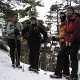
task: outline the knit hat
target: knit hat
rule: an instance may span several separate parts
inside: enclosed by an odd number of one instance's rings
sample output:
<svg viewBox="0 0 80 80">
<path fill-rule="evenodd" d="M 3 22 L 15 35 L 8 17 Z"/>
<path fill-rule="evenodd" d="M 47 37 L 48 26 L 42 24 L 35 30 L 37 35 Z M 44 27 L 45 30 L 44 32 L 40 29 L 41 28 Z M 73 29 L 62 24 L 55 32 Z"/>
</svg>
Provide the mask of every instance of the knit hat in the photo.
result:
<svg viewBox="0 0 80 80">
<path fill-rule="evenodd" d="M 30 20 L 37 20 L 36 17 L 31 17 Z"/>
<path fill-rule="evenodd" d="M 70 9 L 74 12 L 74 8 L 71 6 L 70 5 L 67 9 L 67 10 Z"/>
</svg>

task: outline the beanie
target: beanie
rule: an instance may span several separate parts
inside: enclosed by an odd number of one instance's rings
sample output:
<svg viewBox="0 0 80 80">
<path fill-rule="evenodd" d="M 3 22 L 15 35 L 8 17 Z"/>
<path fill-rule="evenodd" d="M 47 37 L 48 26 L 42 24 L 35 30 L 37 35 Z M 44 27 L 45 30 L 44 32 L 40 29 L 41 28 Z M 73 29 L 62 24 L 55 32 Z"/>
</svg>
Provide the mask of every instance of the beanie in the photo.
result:
<svg viewBox="0 0 80 80">
<path fill-rule="evenodd" d="M 70 5 L 67 9 L 67 10 L 70 9 L 74 12 L 74 8 L 71 6 Z"/>
<path fill-rule="evenodd" d="M 30 20 L 37 20 L 36 17 L 31 17 Z"/>
</svg>

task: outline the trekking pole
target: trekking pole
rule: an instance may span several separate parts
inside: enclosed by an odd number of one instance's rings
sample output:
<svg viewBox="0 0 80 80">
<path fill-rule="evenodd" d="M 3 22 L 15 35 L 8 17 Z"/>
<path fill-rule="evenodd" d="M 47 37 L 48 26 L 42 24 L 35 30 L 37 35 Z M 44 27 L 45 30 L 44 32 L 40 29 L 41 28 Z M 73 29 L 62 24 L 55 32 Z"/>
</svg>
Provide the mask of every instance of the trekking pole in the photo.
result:
<svg viewBox="0 0 80 80">
<path fill-rule="evenodd" d="M 24 72 L 24 68 L 25 58 L 25 45 L 24 47 L 24 56 L 23 63 L 22 72 Z"/>
<path fill-rule="evenodd" d="M 26 47 L 25 49 L 26 45 L 26 43 L 25 41 L 22 45 L 24 46 L 24 58 L 23 63 L 22 72 L 24 72 L 24 66 L 26 55 Z"/>
<path fill-rule="evenodd" d="M 45 53 L 46 51 L 45 56 L 45 66 L 46 64 L 45 69 L 45 73 L 44 73 L 46 76 L 47 66 L 47 56 L 46 55 L 47 51 L 46 46 L 46 42 L 45 44 Z"/>
<path fill-rule="evenodd" d="M 14 67 L 15 69 L 17 62 L 17 35 L 15 35 L 15 50 L 14 61 L 14 65 L 15 63 Z"/>
</svg>

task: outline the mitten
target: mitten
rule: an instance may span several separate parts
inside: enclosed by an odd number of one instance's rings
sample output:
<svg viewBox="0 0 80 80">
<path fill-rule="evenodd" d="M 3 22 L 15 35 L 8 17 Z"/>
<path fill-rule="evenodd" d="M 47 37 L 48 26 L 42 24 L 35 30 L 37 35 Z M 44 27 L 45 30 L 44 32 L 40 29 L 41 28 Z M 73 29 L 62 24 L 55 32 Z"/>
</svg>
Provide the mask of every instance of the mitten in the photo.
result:
<svg viewBox="0 0 80 80">
<path fill-rule="evenodd" d="M 14 29 L 15 36 L 16 35 L 20 35 L 19 30 L 20 29 Z"/>
</svg>

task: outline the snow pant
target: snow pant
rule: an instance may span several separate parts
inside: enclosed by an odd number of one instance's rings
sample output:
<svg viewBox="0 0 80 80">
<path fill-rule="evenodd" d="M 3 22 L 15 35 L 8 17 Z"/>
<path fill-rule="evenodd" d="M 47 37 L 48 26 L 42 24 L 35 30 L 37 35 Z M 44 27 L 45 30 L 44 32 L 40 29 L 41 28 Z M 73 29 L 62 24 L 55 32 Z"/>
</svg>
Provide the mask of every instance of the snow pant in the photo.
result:
<svg viewBox="0 0 80 80">
<path fill-rule="evenodd" d="M 10 48 L 10 55 L 12 63 L 13 65 L 15 62 L 15 56 L 16 58 L 16 63 L 17 61 L 16 65 L 20 65 L 20 56 L 21 52 L 20 54 L 21 49 L 21 45 L 20 40 L 17 40 L 17 46 L 15 46 L 16 43 L 14 39 L 8 39 L 8 44 Z M 17 52 L 15 54 L 15 48 L 17 48 Z"/>
<path fill-rule="evenodd" d="M 72 77 L 77 77 L 78 75 L 77 76 L 78 68 L 78 61 L 77 56 L 80 45 L 80 41 L 74 41 L 76 42 L 72 43 L 70 50 L 70 55 L 71 65 L 72 69 L 71 74 Z"/>
<path fill-rule="evenodd" d="M 67 47 L 66 47 L 64 42 L 61 42 L 60 45 L 61 49 L 58 55 L 57 56 L 57 62 L 55 70 L 55 74 L 61 76 L 62 76 L 62 73 L 66 75 L 69 75 L 69 57 L 67 49 Z"/>
<path fill-rule="evenodd" d="M 39 60 L 40 48 L 40 44 L 38 43 L 28 43 L 29 48 L 30 50 L 29 59 L 30 63 L 30 67 L 35 69 L 38 70 L 39 66 Z"/>
</svg>

